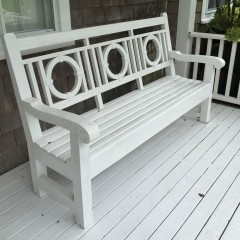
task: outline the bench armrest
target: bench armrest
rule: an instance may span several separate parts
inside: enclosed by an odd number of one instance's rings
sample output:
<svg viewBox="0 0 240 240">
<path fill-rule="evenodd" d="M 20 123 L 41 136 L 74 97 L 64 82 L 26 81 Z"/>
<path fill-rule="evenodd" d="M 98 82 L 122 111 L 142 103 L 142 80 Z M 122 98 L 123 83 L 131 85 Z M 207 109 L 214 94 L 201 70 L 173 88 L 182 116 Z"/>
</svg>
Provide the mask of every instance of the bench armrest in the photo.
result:
<svg viewBox="0 0 240 240">
<path fill-rule="evenodd" d="M 170 51 L 169 54 L 170 58 L 175 59 L 179 61 L 192 62 L 196 62 L 200 63 L 209 64 L 213 66 L 217 69 L 220 69 L 225 66 L 225 62 L 222 58 L 210 56 L 196 55 L 184 54 L 178 51 Z"/>
<path fill-rule="evenodd" d="M 25 111 L 32 115 L 36 118 L 43 121 L 62 127 L 66 129 L 79 135 L 82 142 L 85 143 L 89 143 L 100 135 L 100 132 L 98 126 L 93 122 L 87 119 L 75 114 L 61 110 L 50 107 L 42 103 L 42 102 L 35 98 L 28 98 L 23 101 L 23 106 Z"/>
</svg>

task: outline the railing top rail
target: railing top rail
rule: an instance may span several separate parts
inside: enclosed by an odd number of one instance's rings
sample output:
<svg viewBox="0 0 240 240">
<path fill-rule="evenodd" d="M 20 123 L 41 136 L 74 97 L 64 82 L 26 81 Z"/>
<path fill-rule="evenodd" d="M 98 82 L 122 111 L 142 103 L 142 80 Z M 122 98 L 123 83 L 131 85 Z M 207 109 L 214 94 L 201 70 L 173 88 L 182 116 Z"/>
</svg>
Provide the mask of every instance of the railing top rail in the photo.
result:
<svg viewBox="0 0 240 240">
<path fill-rule="evenodd" d="M 220 40 L 226 40 L 225 36 L 221 34 L 206 33 L 200 32 L 192 32 L 188 35 L 190 35 L 190 37 L 203 38 L 207 39 Z"/>
</svg>

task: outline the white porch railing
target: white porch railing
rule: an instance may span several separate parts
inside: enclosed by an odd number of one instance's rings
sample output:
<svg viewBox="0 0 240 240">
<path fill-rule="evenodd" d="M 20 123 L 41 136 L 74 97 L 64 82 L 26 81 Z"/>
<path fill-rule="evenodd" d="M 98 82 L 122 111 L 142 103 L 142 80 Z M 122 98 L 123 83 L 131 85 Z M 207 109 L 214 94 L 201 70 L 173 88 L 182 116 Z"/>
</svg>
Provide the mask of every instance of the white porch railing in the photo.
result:
<svg viewBox="0 0 240 240">
<path fill-rule="evenodd" d="M 209 56 L 213 54 L 213 42 L 214 46 L 215 55 L 224 58 L 229 54 L 231 58 L 224 60 L 228 63 L 226 65 L 223 69 L 215 71 L 216 73 L 213 94 L 213 99 L 240 105 L 240 83 L 239 85 L 240 77 L 239 73 L 237 77 L 238 79 L 236 82 L 236 73 L 234 76 L 235 78 L 233 83 L 233 76 L 235 65 L 236 55 L 238 43 L 234 42 L 232 43 L 228 42 L 227 44 L 224 35 L 212 34 L 196 32 L 191 32 L 190 36 L 195 44 L 195 47 L 193 51 L 196 54 L 207 55 Z M 197 63 L 195 63 L 191 71 L 193 79 L 197 79 L 198 74 L 201 69 Z M 226 50 L 226 44 L 229 46 Z M 225 74 L 221 74 L 223 70 Z M 240 66 L 237 66 L 239 70 Z M 229 53 L 225 52 L 230 51 Z M 204 44 L 204 46 L 200 45 Z"/>
</svg>

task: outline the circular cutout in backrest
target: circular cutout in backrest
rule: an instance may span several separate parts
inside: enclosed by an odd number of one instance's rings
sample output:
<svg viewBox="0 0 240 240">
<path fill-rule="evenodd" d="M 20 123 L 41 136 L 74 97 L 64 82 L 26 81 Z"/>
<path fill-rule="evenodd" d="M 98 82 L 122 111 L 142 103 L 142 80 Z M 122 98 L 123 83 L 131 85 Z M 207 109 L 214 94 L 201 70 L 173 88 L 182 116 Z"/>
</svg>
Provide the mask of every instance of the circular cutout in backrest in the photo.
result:
<svg viewBox="0 0 240 240">
<path fill-rule="evenodd" d="M 144 39 L 143 45 L 145 53 L 145 59 L 147 63 L 148 66 L 154 66 L 158 64 L 159 64 L 160 61 L 162 56 L 162 47 L 160 42 L 156 36 L 152 35 L 150 35 Z M 153 58 L 148 56 L 148 44 L 153 44 L 155 49 L 156 49 L 156 55 L 154 59 Z"/>
<path fill-rule="evenodd" d="M 108 61 L 107 59 L 109 69 L 112 73 L 116 75 L 119 74 L 123 66 L 122 56 L 118 50 L 117 49 L 114 49 L 110 50 L 110 51 L 108 55 Z"/>
<path fill-rule="evenodd" d="M 75 82 L 75 74 L 73 69 L 68 63 L 64 62 L 60 62 L 56 64 L 52 71 L 52 75 L 51 75 L 55 88 L 60 92 L 65 93 L 70 91 L 73 89 Z"/>
<path fill-rule="evenodd" d="M 47 84 L 52 94 L 56 97 L 62 99 L 67 99 L 72 97 L 76 95 L 79 91 L 81 87 L 82 81 L 82 77 L 81 70 L 78 64 L 73 58 L 66 56 L 58 56 L 50 61 L 47 66 L 46 68 Z M 62 63 L 64 62 L 70 65 L 72 68 L 74 72 L 75 77 L 75 81 L 73 86 L 71 90 L 67 93 L 62 93 L 55 88 L 54 83 L 52 76 L 53 70 L 58 63 Z"/>
<path fill-rule="evenodd" d="M 120 79 L 126 75 L 124 74 L 126 74 L 129 62 L 128 56 L 124 48 L 119 44 L 112 44 L 106 47 L 105 48 L 103 52 L 104 57 L 104 61 L 105 69 L 109 78 L 114 79 Z M 122 62 L 122 67 L 119 73 L 114 73 L 110 70 L 108 61 L 109 59 L 109 54 L 111 50 L 115 50 L 118 51 L 121 56 Z"/>
</svg>

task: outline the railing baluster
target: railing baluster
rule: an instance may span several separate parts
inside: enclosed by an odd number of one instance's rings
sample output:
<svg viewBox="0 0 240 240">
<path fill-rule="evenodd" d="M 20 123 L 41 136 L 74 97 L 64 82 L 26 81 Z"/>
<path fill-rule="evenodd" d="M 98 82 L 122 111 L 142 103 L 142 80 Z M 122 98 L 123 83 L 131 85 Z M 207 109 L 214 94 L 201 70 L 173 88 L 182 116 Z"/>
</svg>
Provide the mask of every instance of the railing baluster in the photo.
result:
<svg viewBox="0 0 240 240">
<path fill-rule="evenodd" d="M 196 40 L 196 44 L 195 55 L 199 55 L 200 51 L 201 42 L 201 38 L 198 37 Z M 198 63 L 194 63 L 193 74 L 193 79 L 197 79 L 198 65 Z"/>
<path fill-rule="evenodd" d="M 219 69 L 217 70 L 216 71 L 214 86 L 214 94 L 218 94 L 219 82 L 221 70 Z M 222 58 L 224 49 L 224 40 L 220 40 L 220 44 L 219 48 L 218 57 Z"/>
<path fill-rule="evenodd" d="M 207 48 L 206 55 L 209 56 L 211 55 L 212 45 L 212 39 L 208 39 Z"/>
<path fill-rule="evenodd" d="M 223 76 L 222 77 L 221 72 L 224 70 L 216 70 L 215 80 L 214 84 L 213 95 L 213 99 L 240 105 L 240 84 L 238 88 L 237 96 L 230 96 L 231 89 L 232 85 L 232 80 L 234 67 L 236 59 L 236 54 L 238 43 L 234 42 L 232 44 L 230 60 L 226 59 L 229 64 L 228 73 L 226 79 L 222 79 L 227 81 L 226 82 L 226 86 L 225 92 L 224 94 L 220 94 L 218 90 L 219 90 L 220 84 L 224 84 L 224 81 L 220 81 Z M 226 40 L 224 35 L 208 33 L 196 32 L 191 32 L 189 37 L 195 38 L 208 39 L 208 44 L 207 51 L 206 55 L 211 55 L 212 41 L 217 40 L 221 41 L 220 42 L 218 54 L 218 57 L 224 57 L 223 53 L 224 53 L 226 46 L 225 47 L 225 42 Z"/>
<path fill-rule="evenodd" d="M 233 42 L 232 45 L 231 55 L 230 60 L 228 74 L 227 79 L 227 83 L 225 92 L 225 96 L 229 97 L 230 96 L 230 92 L 232 80 L 233 71 L 235 60 L 236 53 L 237 49 L 237 42 Z"/>
</svg>

